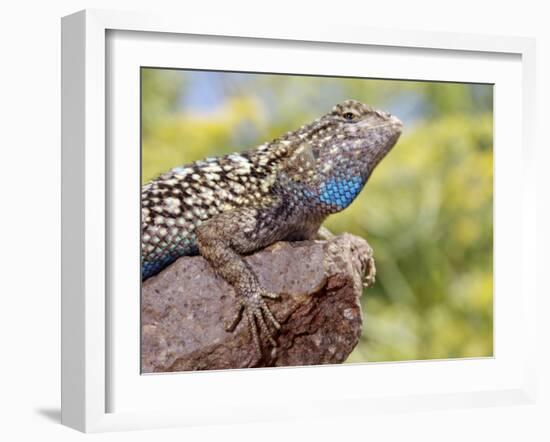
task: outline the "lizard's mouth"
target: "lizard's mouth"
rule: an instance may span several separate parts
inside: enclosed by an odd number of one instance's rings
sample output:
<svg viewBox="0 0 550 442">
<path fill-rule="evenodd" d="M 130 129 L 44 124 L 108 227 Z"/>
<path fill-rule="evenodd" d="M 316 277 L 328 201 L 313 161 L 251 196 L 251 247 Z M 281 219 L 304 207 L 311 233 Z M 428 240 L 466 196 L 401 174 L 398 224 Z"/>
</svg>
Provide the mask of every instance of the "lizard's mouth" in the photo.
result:
<svg viewBox="0 0 550 442">
<path fill-rule="evenodd" d="M 395 116 L 391 116 L 388 120 L 374 125 L 367 123 L 362 124 L 365 130 L 371 130 L 385 128 L 391 128 L 395 135 L 401 135 L 403 127 L 403 123 Z"/>
<path fill-rule="evenodd" d="M 379 133 L 374 134 L 375 141 L 368 147 L 369 155 L 369 174 L 381 160 L 393 147 L 397 142 L 401 135 L 403 127 L 402 122 L 397 117 L 389 116 L 383 121 L 373 125 L 365 125 L 364 130 L 368 132 L 374 131 Z"/>
</svg>

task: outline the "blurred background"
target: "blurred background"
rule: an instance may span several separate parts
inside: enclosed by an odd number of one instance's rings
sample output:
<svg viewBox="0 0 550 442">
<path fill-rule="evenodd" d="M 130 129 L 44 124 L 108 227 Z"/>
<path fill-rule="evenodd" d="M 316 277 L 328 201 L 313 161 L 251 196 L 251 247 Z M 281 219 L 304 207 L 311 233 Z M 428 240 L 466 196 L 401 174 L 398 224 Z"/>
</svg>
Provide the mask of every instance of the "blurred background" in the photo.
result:
<svg viewBox="0 0 550 442">
<path fill-rule="evenodd" d="M 171 168 L 198 159 L 252 148 L 329 112 L 334 104 L 351 97 L 397 115 L 404 122 L 404 132 L 395 148 L 379 165 L 358 198 L 345 210 L 328 218 L 324 225 L 335 233 L 349 232 L 367 239 L 374 250 L 377 269 L 377 281 L 374 287 L 365 290 L 362 299 L 364 318 L 363 336 L 347 362 L 388 361 L 493 356 L 493 113 L 493 89 L 491 85 L 214 72 L 142 68 L 142 183 Z"/>
</svg>

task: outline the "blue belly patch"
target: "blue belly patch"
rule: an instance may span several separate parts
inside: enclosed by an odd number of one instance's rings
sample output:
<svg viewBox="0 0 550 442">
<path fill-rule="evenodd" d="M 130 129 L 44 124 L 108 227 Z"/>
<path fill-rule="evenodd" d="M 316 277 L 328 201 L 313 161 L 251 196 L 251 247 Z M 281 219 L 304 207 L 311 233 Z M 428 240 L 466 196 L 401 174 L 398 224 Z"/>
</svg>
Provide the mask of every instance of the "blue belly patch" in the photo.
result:
<svg viewBox="0 0 550 442">
<path fill-rule="evenodd" d="M 195 239 L 195 235 L 190 236 L 192 237 L 182 240 L 181 244 L 177 246 L 173 246 L 170 250 L 166 250 L 165 253 L 155 259 L 143 260 L 141 268 L 142 282 L 150 277 L 155 275 L 178 259 L 180 256 L 194 256 L 199 254 L 198 248 Z"/>
<path fill-rule="evenodd" d="M 323 186 L 319 198 L 321 202 L 334 206 L 339 210 L 346 208 L 352 202 L 362 189 L 363 185 L 363 179 L 359 176 L 354 176 L 347 178 L 342 178 L 338 179 L 334 178 L 329 180 Z"/>
<path fill-rule="evenodd" d="M 176 257 L 168 255 L 153 261 L 146 261 L 142 263 L 142 281 L 156 274 L 173 262 L 178 258 Z"/>
</svg>

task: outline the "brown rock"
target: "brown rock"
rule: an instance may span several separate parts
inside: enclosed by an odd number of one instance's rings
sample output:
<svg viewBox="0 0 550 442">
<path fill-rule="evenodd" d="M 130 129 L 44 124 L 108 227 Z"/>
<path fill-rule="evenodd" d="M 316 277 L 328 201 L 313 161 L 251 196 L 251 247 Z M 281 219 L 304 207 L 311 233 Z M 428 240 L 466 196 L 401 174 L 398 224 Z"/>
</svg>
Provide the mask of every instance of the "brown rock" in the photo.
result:
<svg viewBox="0 0 550 442">
<path fill-rule="evenodd" d="M 363 274 L 374 277 L 372 250 L 364 239 L 345 234 L 326 241 L 279 242 L 247 258 L 264 289 L 282 294 L 281 300 L 267 301 L 273 313 L 283 327 L 276 336 L 278 347 L 272 348 L 267 340 L 263 341 L 263 357 L 257 357 L 245 320 L 241 321 L 233 332 L 225 332 L 224 322 L 232 318 L 237 308 L 234 291 L 222 278 L 216 275 L 201 256 L 181 258 L 158 275 L 147 280 L 142 287 L 142 326 L 141 361 L 143 373 L 270 366 L 288 366 L 339 363 L 345 360 L 358 341 L 362 326 L 362 314 L 360 304 Z"/>
</svg>

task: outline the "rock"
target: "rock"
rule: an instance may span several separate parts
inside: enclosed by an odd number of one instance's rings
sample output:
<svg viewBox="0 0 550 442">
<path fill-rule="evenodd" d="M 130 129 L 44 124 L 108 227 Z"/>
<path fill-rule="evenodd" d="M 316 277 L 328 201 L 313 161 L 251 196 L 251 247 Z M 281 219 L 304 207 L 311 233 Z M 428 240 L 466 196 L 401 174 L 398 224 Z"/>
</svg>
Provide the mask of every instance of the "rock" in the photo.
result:
<svg viewBox="0 0 550 442">
<path fill-rule="evenodd" d="M 290 366 L 340 363 L 344 361 L 357 343 L 362 330 L 362 314 L 360 303 L 363 276 L 367 273 L 367 281 L 373 279 L 375 271 L 372 258 L 372 250 L 365 240 L 348 234 L 344 234 L 325 241 L 279 242 L 246 258 L 264 288 L 281 294 L 281 300 L 267 300 L 271 310 L 282 326 L 275 338 L 279 346 L 272 348 L 266 338 L 262 341 L 263 355 L 260 359 L 256 354 L 245 320 L 241 321 L 233 332 L 225 332 L 224 323 L 233 317 L 237 309 L 234 291 L 221 277 L 217 276 L 202 257 L 182 257 L 162 272 L 142 283 L 142 324 L 141 361 L 143 373 L 276 366 Z"/>
</svg>

